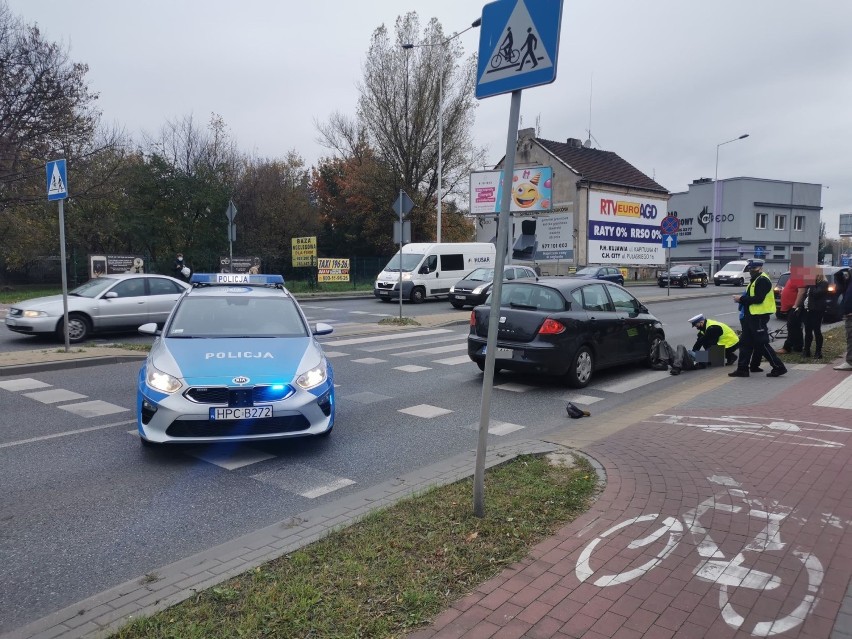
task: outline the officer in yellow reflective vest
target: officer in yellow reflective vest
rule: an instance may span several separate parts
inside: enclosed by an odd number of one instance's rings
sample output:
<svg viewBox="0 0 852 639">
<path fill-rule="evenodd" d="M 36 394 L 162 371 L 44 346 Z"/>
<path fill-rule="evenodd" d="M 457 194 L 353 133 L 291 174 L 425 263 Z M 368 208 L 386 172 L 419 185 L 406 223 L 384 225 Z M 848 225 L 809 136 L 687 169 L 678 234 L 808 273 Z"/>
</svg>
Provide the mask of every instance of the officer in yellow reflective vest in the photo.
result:
<svg viewBox="0 0 852 639">
<path fill-rule="evenodd" d="M 749 363 L 753 354 L 760 353 L 773 366 L 767 377 L 779 377 L 788 371 L 769 344 L 768 320 L 776 309 L 775 301 L 771 279 L 762 270 L 764 264 L 763 260 L 751 259 L 747 265 L 751 277 L 751 281 L 744 295 L 734 295 L 733 300 L 744 308 L 742 323 L 743 330 L 740 342 L 740 356 L 737 370 L 729 374 L 730 377 L 749 377 Z"/>
<path fill-rule="evenodd" d="M 725 364 L 729 365 L 737 360 L 736 352 L 739 348 L 739 338 L 733 329 L 721 322 L 705 318 L 702 313 L 693 317 L 688 321 L 698 330 L 697 339 L 691 351 L 708 350 L 715 345 L 722 345 L 725 349 Z"/>
</svg>

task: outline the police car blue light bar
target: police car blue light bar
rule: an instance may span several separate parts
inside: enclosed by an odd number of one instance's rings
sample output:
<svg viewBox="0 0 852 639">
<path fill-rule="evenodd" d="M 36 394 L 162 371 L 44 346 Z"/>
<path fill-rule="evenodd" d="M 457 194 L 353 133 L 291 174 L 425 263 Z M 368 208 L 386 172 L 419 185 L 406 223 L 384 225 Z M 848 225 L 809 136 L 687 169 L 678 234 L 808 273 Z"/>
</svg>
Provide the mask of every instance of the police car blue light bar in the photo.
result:
<svg viewBox="0 0 852 639">
<path fill-rule="evenodd" d="M 222 285 L 244 284 L 245 285 L 284 285 L 284 279 L 282 275 L 249 274 L 229 273 L 223 273 L 201 274 L 196 273 L 191 276 L 190 283 L 195 284 Z"/>
</svg>

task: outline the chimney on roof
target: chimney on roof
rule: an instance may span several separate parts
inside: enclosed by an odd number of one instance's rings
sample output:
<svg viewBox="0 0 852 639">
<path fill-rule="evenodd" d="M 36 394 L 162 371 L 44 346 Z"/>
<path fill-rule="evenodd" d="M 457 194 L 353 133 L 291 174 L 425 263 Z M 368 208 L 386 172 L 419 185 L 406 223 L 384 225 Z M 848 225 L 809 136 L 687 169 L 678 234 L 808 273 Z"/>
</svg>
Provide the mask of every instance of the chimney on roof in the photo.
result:
<svg viewBox="0 0 852 639">
<path fill-rule="evenodd" d="M 576 138 L 568 138 L 566 143 L 569 147 L 574 148 L 582 148 L 583 145 L 581 140 Z"/>
<path fill-rule="evenodd" d="M 535 139 L 535 128 L 526 128 L 518 130 L 518 140 L 531 139 Z"/>
<path fill-rule="evenodd" d="M 712 183 L 714 179 L 710 178 L 705 178 L 707 177 L 703 178 L 694 179 L 693 184 L 697 185 L 698 184 L 703 184 Z"/>
</svg>

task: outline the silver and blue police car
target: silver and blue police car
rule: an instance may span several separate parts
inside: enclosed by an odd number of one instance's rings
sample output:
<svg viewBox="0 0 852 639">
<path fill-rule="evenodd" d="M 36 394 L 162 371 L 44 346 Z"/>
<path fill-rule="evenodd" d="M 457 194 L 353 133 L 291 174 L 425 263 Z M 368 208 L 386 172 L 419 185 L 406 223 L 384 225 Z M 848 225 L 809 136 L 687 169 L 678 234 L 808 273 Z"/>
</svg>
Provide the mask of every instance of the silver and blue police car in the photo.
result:
<svg viewBox="0 0 852 639">
<path fill-rule="evenodd" d="M 161 332 L 154 323 L 139 327 L 139 332 L 158 336 L 138 376 L 137 399 L 138 430 L 143 444 L 192 443 L 263 440 L 329 434 L 334 426 L 335 410 L 333 370 L 315 336 L 332 333 L 331 325 L 318 323 L 312 328 L 295 298 L 288 292 L 280 275 L 221 274 L 194 274 L 191 279 L 191 288 L 179 299 Z"/>
</svg>

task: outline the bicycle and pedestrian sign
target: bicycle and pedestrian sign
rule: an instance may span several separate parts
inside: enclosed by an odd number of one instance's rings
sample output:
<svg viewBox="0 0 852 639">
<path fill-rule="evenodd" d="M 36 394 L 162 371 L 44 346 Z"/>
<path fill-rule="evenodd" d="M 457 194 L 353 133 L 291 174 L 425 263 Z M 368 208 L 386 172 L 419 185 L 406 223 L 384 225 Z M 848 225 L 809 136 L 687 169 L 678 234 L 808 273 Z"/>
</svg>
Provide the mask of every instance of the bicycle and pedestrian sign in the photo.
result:
<svg viewBox="0 0 852 639">
<path fill-rule="evenodd" d="M 479 99 L 553 82 L 556 78 L 558 50 L 563 0 L 499 0 L 483 6 L 478 56 L 476 93 L 475 98 Z"/>
</svg>

